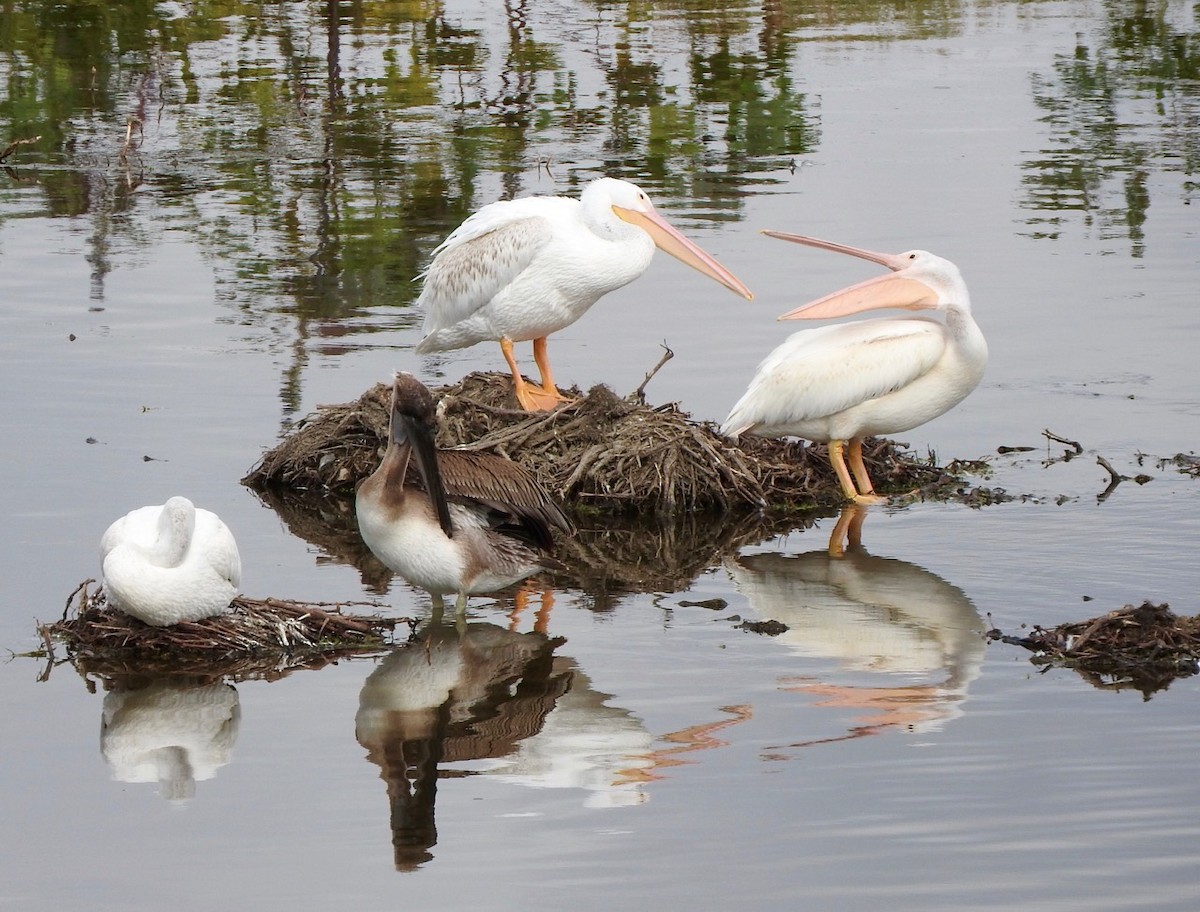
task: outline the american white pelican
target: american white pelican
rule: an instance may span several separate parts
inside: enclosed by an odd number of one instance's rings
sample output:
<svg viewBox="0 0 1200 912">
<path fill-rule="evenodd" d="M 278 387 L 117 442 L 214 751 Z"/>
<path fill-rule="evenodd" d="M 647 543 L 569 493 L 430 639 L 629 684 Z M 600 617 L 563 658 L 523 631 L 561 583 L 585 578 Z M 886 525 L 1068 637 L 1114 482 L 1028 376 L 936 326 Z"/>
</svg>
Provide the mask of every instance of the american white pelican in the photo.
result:
<svg viewBox="0 0 1200 912">
<path fill-rule="evenodd" d="M 846 497 L 859 504 L 885 500 L 876 495 L 862 459 L 863 437 L 906 431 L 939 416 L 963 400 L 977 385 L 987 364 L 987 343 L 972 317 L 967 286 L 954 263 L 921 249 L 890 255 L 792 234 L 765 230 L 772 237 L 859 257 L 884 265 L 893 273 L 873 278 L 825 296 L 782 315 L 780 319 L 821 319 L 881 308 L 930 309 L 944 312 L 945 322 L 924 318 L 889 318 L 826 326 L 793 334 L 763 360 L 743 397 L 734 406 L 721 428 L 725 435 L 793 436 L 829 443 L 829 457 Z M 849 472 L 843 450 L 848 442 Z"/>
<path fill-rule="evenodd" d="M 577 321 L 601 296 L 633 281 L 647 269 L 656 246 L 750 300 L 752 292 L 714 259 L 668 224 L 657 212 L 647 195 L 633 183 L 602 177 L 586 186 L 580 199 L 543 196 L 491 203 L 469 217 L 435 249 L 417 304 L 425 308 L 424 337 L 415 349 L 420 354 L 468 347 L 482 341 L 498 341 L 513 376 L 516 397 L 525 410 L 547 410 L 564 400 L 556 388 L 546 353 L 546 336 Z M 532 339 L 542 385 L 526 384 L 513 355 L 513 343 Z"/>
<path fill-rule="evenodd" d="M 241 564 L 237 545 L 228 527 L 212 512 L 196 508 L 186 497 L 172 496 L 165 504 L 138 508 L 112 523 L 101 538 L 100 552 L 104 589 L 110 604 L 152 626 L 162 626 L 224 614 L 238 591 L 241 577 Z"/>
<path fill-rule="evenodd" d="M 397 373 L 394 377 L 388 445 L 380 467 L 359 486 L 356 496 L 356 512 L 361 537 L 377 558 L 408 581 L 433 593 L 438 608 L 444 594 L 457 593 L 457 614 L 464 614 L 467 596 L 501 589 L 546 567 L 553 547 L 552 528 L 568 533 L 573 526 L 527 470 L 499 456 L 456 450 L 435 450 L 436 410 L 430 391 L 411 374 Z M 409 462 L 415 457 L 417 473 L 409 473 Z"/>
</svg>

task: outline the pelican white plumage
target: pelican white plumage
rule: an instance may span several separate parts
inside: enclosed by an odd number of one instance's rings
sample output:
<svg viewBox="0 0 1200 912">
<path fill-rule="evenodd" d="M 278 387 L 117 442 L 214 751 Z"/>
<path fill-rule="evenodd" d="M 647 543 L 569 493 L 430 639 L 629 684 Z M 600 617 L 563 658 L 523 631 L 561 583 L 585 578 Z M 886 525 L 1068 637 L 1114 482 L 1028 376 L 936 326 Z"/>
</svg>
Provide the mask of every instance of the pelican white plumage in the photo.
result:
<svg viewBox="0 0 1200 912">
<path fill-rule="evenodd" d="M 864 436 L 903 432 L 933 419 L 961 402 L 978 385 L 988 361 L 987 343 L 972 316 L 967 286 L 954 263 L 921 249 L 890 255 L 783 232 L 765 231 L 770 236 L 866 259 L 886 266 L 892 273 L 861 282 L 813 301 L 783 315 L 779 319 L 823 319 L 878 308 L 932 309 L 944 313 L 944 322 L 923 317 L 887 318 L 826 326 L 793 334 L 763 360 L 744 395 L 734 406 L 721 429 L 725 435 L 793 436 L 828 443 L 830 459 L 846 497 L 859 504 L 883 501 L 875 492 L 861 457 Z M 849 471 L 844 451 L 848 443 Z"/>
<path fill-rule="evenodd" d="M 241 583 L 241 562 L 236 542 L 226 524 L 212 512 L 197 508 L 186 497 L 174 496 L 164 504 L 138 508 L 113 522 L 101 538 L 100 553 L 105 594 L 112 605 L 152 626 L 162 626 L 214 616 L 226 612 Z"/>
<path fill-rule="evenodd" d="M 546 352 L 546 336 L 577 321 L 600 297 L 634 280 L 647 269 L 656 246 L 749 300 L 753 296 L 743 283 L 659 215 L 648 196 L 635 184 L 612 178 L 600 178 L 587 185 L 579 199 L 543 196 L 491 203 L 469 217 L 436 248 L 417 303 L 425 309 L 424 337 L 415 349 L 421 354 L 467 347 L 483 341 L 498 341 L 513 376 L 516 397 L 525 410 L 551 409 L 564 399 L 556 388 Z M 540 387 L 524 381 L 513 354 L 513 342 L 533 340 L 535 358 L 541 373 Z"/>
</svg>

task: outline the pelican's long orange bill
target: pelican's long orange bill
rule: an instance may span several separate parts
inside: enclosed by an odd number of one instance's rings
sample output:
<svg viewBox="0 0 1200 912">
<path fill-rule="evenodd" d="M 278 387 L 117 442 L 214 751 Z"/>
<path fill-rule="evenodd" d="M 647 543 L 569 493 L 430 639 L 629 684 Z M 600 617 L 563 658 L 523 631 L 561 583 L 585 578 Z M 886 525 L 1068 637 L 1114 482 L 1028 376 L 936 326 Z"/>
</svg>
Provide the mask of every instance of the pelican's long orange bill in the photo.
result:
<svg viewBox="0 0 1200 912">
<path fill-rule="evenodd" d="M 885 266 L 894 271 L 904 268 L 905 262 L 902 258 L 895 255 L 881 253 L 808 236 L 799 235 L 775 230 L 764 229 L 761 233 L 767 236 L 820 249 L 841 253 L 865 259 Z"/>
<path fill-rule="evenodd" d="M 920 281 L 889 274 L 861 282 L 812 301 L 780 316 L 778 320 L 801 319 L 828 319 L 876 309 L 896 308 L 917 310 L 936 307 L 937 297 L 933 290 Z"/>
<path fill-rule="evenodd" d="M 752 300 L 754 295 L 744 284 L 710 255 L 683 235 L 652 209 L 644 212 L 613 206 L 614 213 L 623 220 L 641 228 L 649 234 L 657 247 L 748 300 Z"/>
<path fill-rule="evenodd" d="M 921 309 L 936 307 L 938 298 L 936 292 L 921 281 L 894 274 L 903 270 L 910 264 L 905 256 L 881 253 L 812 237 L 764 229 L 762 233 L 772 237 L 816 248 L 858 257 L 887 267 L 893 274 L 878 276 L 836 291 L 807 303 L 780 316 L 778 320 L 801 319 L 825 319 L 849 315 L 869 310 L 890 308 Z"/>
</svg>

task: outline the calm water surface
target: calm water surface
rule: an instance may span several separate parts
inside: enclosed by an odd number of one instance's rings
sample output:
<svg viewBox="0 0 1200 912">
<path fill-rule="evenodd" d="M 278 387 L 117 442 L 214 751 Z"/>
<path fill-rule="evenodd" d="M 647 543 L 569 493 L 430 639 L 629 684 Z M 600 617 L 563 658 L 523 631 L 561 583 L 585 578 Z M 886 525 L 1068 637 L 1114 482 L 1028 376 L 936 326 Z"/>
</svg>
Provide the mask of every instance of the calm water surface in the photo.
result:
<svg viewBox="0 0 1200 912">
<path fill-rule="evenodd" d="M 179 492 L 220 513 L 239 536 L 248 595 L 334 601 L 375 595 L 355 569 L 299 537 L 237 482 L 264 449 L 318 403 L 346 401 L 399 367 L 436 382 L 501 364 L 488 345 L 421 360 L 413 278 L 434 244 L 470 210 L 502 195 L 566 192 L 602 172 L 631 177 L 758 293 L 745 303 L 666 258 L 554 339 L 561 379 L 631 391 L 668 343 L 676 354 L 648 394 L 720 420 L 765 353 L 792 330 L 773 318 L 813 296 L 867 276 L 862 265 L 762 238 L 759 228 L 794 230 L 890 251 L 927 247 L 962 267 L 993 356 L 982 386 L 954 412 L 904 437 L 943 458 L 992 456 L 992 483 L 1027 498 L 981 510 L 934 503 L 871 510 L 862 532 L 870 557 L 831 563 L 824 552 L 833 517 L 710 566 L 685 591 L 631 593 L 601 610 L 590 593 L 559 590 L 548 613 L 475 598 L 468 637 L 266 681 L 120 690 L 20 656 L 0 665 L 3 753 L 0 904 L 21 909 L 395 908 L 613 908 L 1193 910 L 1199 901 L 1196 678 L 1154 695 L 1096 690 L 1068 671 L 1038 672 L 1016 648 L 981 642 L 980 630 L 1078 619 L 1147 598 L 1196 613 L 1199 483 L 1156 459 L 1195 449 L 1200 432 L 1196 387 L 1200 31 L 1187 3 L 844 3 L 820 4 L 507 4 L 483 15 L 466 3 L 365 6 L 168 4 L 126 13 L 73 4 L 13 3 L 0 36 L 0 145 L 23 138 L 0 177 L 0 431 L 7 474 L 0 644 L 15 654 L 36 648 L 35 621 L 55 619 L 76 582 L 95 573 L 98 536 L 115 515 Z M 422 715 L 408 681 L 470 651 L 481 668 L 459 703 Z M 381 600 L 395 614 L 424 616 L 429 598 L 394 580 Z M 163 778 L 138 760 L 147 743 L 182 746 Z M 774 639 L 735 629 L 735 618 L 777 617 L 793 629 Z M 1107 477 L 1096 456 L 1149 483 L 1125 482 L 1100 503 Z M 1081 442 L 1085 454 L 1065 463 L 1043 427 Z M 718 611 L 679 602 L 726 599 Z M 1036 449 L 998 457 L 1001 444 Z"/>
</svg>

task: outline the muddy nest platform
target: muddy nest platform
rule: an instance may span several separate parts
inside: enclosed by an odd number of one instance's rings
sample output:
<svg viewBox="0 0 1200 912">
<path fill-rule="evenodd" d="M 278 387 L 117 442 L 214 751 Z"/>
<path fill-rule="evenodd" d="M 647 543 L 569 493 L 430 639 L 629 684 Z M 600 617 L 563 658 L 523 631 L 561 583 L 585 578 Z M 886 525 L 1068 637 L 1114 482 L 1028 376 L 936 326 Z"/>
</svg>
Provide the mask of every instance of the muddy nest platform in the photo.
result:
<svg viewBox="0 0 1200 912">
<path fill-rule="evenodd" d="M 605 386 L 567 392 L 579 398 L 550 413 L 529 414 L 516 409 L 510 378 L 502 373 L 474 373 L 453 385 L 434 390 L 439 412 L 438 445 L 498 453 L 528 468 L 546 489 L 577 511 L 611 514 L 650 513 L 669 516 L 687 511 L 746 510 L 787 513 L 840 504 L 843 498 L 823 445 L 750 437 L 735 442 L 719 434 L 714 424 L 694 421 L 674 404 L 652 407 L 641 401 L 638 393 L 622 399 Z M 257 491 L 273 487 L 348 492 L 377 467 L 386 439 L 391 388 L 380 383 L 351 403 L 321 407 L 259 461 L 242 482 Z M 939 467 L 918 460 L 893 441 L 869 440 L 864 450 L 867 465 L 881 493 L 939 493 L 943 496 L 962 497 L 962 481 Z"/>
<path fill-rule="evenodd" d="M 151 626 L 108 605 L 102 591 L 88 589 L 94 581 L 86 580 L 70 595 L 61 620 L 37 627 L 53 663 L 55 642 L 64 644 L 68 660 L 81 672 L 105 675 L 185 675 L 226 676 L 235 680 L 273 679 L 302 668 L 319 668 L 345 656 L 381 653 L 392 647 L 399 625 L 406 640 L 414 630 L 410 619 L 351 614 L 342 611 L 362 603 L 302 603 L 288 600 L 236 598 L 229 613 L 199 621 L 160 627 Z"/>
<path fill-rule="evenodd" d="M 1035 653 L 1031 660 L 1036 664 L 1070 667 L 1096 687 L 1106 689 L 1138 689 L 1147 700 L 1154 692 L 1167 688 L 1176 678 L 1192 676 L 1200 672 L 1200 616 L 1182 617 L 1175 615 L 1166 604 L 1154 605 L 1148 601 L 1137 607 L 1130 605 L 1089 620 L 1063 624 L 1049 630 L 1035 625 L 1027 636 L 1007 636 L 998 630 L 989 631 L 989 638 L 1025 648 Z"/>
</svg>

